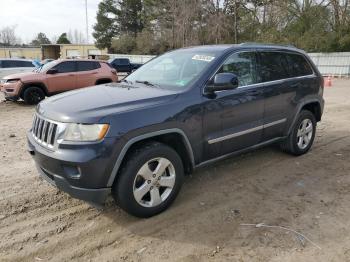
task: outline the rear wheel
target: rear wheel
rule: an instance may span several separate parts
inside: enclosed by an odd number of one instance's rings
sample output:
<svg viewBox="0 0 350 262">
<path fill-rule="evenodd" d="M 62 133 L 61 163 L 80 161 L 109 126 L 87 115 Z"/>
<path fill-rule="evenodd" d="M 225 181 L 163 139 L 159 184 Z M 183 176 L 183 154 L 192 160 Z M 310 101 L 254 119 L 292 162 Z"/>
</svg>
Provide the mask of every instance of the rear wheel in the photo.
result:
<svg viewBox="0 0 350 262">
<path fill-rule="evenodd" d="M 41 88 L 32 86 L 25 89 L 25 90 L 23 93 L 23 99 L 26 104 L 32 105 L 37 104 L 45 98 L 45 94 L 43 90 Z"/>
<path fill-rule="evenodd" d="M 146 145 L 138 149 L 128 157 L 122 168 L 117 181 L 112 188 L 112 194 L 118 205 L 127 212 L 138 217 L 151 217 L 163 211 L 169 207 L 175 199 L 180 189 L 183 182 L 184 173 L 181 159 L 177 153 L 171 148 L 161 143 L 155 142 Z"/>
<path fill-rule="evenodd" d="M 291 132 L 285 141 L 281 145 L 282 150 L 283 150 L 294 155 L 301 155 L 307 153 L 311 147 L 313 143 L 315 135 L 316 129 L 316 121 L 315 117 L 313 113 L 307 110 L 302 110 L 300 113 L 298 118 L 293 127 Z"/>
</svg>

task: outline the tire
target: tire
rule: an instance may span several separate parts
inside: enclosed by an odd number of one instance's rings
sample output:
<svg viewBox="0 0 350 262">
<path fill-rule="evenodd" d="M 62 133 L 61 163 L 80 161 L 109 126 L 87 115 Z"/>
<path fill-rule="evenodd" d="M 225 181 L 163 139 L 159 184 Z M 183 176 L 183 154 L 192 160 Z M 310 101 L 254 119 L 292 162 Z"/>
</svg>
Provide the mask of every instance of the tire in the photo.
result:
<svg viewBox="0 0 350 262">
<path fill-rule="evenodd" d="M 111 83 L 113 81 L 109 80 L 105 79 L 106 80 L 98 80 L 96 83 L 96 85 L 107 84 L 107 83 Z"/>
<path fill-rule="evenodd" d="M 302 110 L 299 115 L 298 118 L 292 128 L 292 130 L 286 140 L 281 143 L 281 149 L 286 152 L 296 156 L 303 155 L 309 151 L 314 141 L 317 123 L 315 117 L 313 113 L 307 110 Z M 310 127 L 312 129 L 310 132 Z"/>
<path fill-rule="evenodd" d="M 141 147 L 136 150 L 131 154 L 123 165 L 117 180 L 112 187 L 112 195 L 118 205 L 128 213 L 137 217 L 145 218 L 153 216 L 163 211 L 169 207 L 175 199 L 183 183 L 184 171 L 182 161 L 178 154 L 170 147 L 164 144 L 156 142 L 152 142 Z M 160 168 L 164 169 L 165 166 L 165 172 L 156 172 L 156 168 Z"/>
<path fill-rule="evenodd" d="M 43 90 L 42 89 L 38 87 L 33 86 L 25 89 L 25 90 L 23 93 L 23 99 L 26 104 L 33 105 L 37 104 L 45 98 L 45 94 Z"/>
</svg>

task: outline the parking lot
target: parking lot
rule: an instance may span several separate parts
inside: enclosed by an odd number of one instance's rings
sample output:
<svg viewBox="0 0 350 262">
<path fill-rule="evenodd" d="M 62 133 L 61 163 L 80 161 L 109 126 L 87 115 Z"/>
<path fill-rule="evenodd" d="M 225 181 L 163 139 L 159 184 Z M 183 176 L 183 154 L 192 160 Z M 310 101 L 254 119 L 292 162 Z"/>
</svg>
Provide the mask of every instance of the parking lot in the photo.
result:
<svg viewBox="0 0 350 262">
<path fill-rule="evenodd" d="M 187 178 L 179 196 L 171 208 L 158 216 L 148 219 L 138 219 L 124 213 L 110 201 L 104 210 L 98 210 L 57 190 L 38 177 L 34 164 L 26 150 L 25 132 L 30 128 L 34 107 L 12 102 L 0 102 L 0 261 L 67 261 L 74 259 L 81 261 L 153 261 L 157 260 L 180 261 L 202 261 L 206 260 L 231 261 L 350 261 L 350 173 L 350 80 L 333 80 L 333 87 L 325 89 L 326 106 L 323 121 L 319 124 L 313 149 L 305 156 L 295 157 L 282 153 L 276 145 L 229 159 L 199 170 Z M 290 231 L 280 228 L 254 227 L 241 224 L 261 224 L 283 226 L 300 232 L 314 243 Z"/>
</svg>

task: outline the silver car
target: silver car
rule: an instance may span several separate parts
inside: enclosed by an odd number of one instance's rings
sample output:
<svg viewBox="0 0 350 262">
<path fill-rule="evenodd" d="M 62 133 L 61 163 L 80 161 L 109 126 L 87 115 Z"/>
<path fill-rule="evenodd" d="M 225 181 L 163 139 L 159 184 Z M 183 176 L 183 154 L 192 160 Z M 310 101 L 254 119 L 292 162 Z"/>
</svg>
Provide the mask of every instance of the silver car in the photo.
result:
<svg viewBox="0 0 350 262">
<path fill-rule="evenodd" d="M 36 67 L 32 60 L 28 59 L 21 59 L 7 58 L 1 59 L 0 57 L 0 79 L 8 75 L 17 73 L 28 72 L 32 71 Z"/>
</svg>

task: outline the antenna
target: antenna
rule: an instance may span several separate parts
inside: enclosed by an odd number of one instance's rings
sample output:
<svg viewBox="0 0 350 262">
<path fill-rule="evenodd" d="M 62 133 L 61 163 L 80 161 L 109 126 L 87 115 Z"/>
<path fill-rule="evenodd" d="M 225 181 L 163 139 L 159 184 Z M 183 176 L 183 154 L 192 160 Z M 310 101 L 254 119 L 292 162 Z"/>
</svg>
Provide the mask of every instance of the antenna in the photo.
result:
<svg viewBox="0 0 350 262">
<path fill-rule="evenodd" d="M 86 42 L 88 45 L 89 41 L 89 37 L 88 22 L 88 11 L 87 4 L 87 0 L 85 0 L 85 11 L 86 15 L 85 13 L 86 17 Z"/>
</svg>

